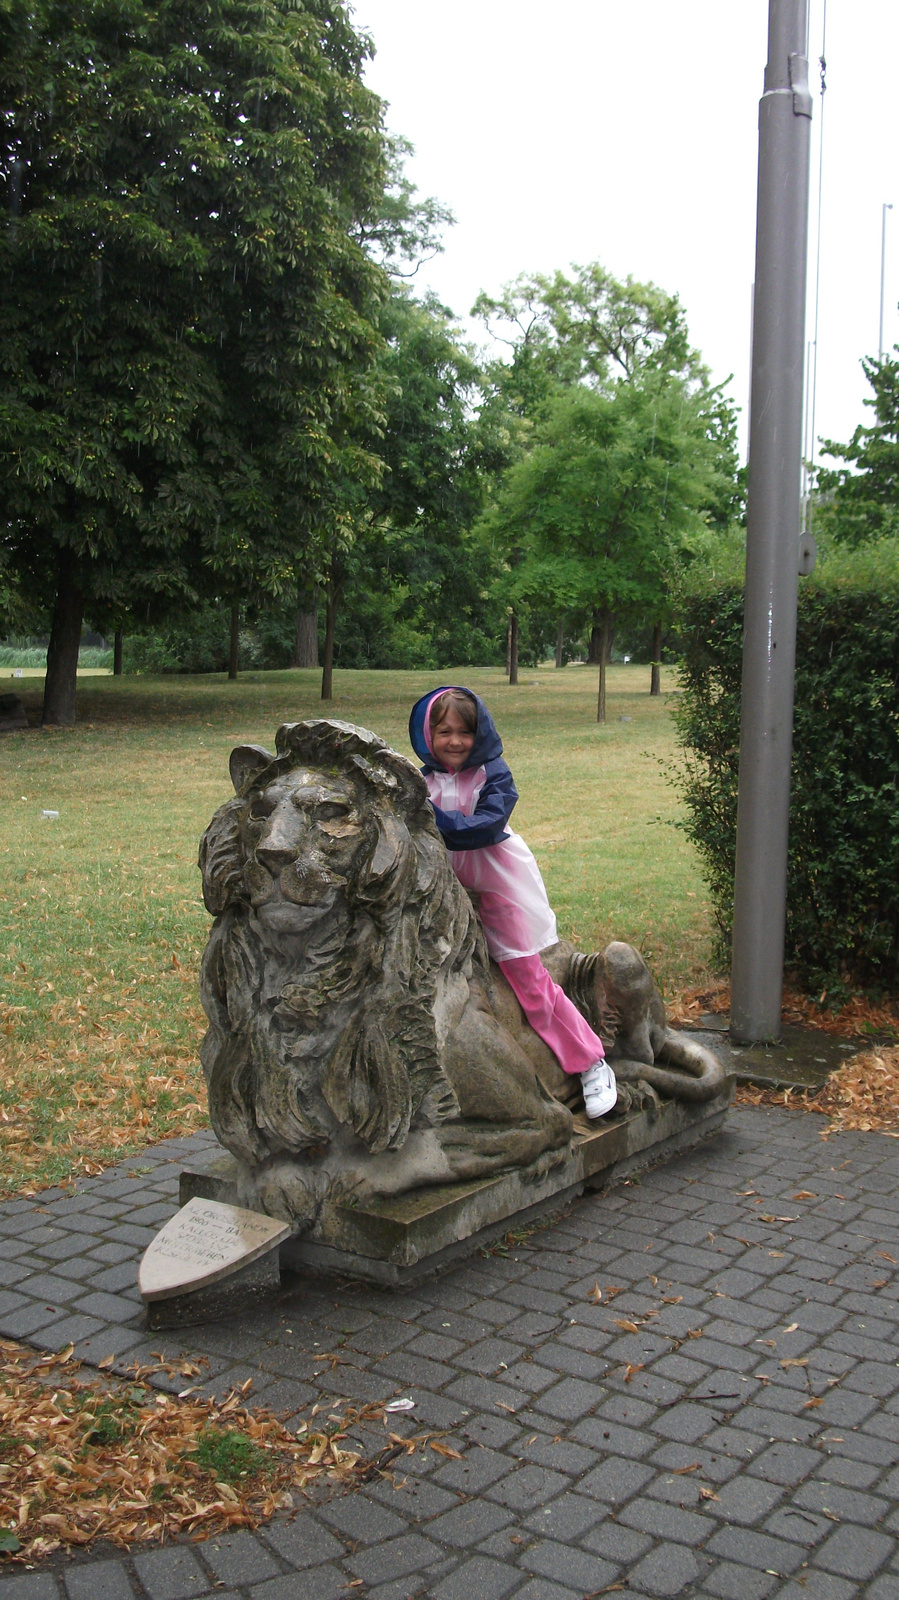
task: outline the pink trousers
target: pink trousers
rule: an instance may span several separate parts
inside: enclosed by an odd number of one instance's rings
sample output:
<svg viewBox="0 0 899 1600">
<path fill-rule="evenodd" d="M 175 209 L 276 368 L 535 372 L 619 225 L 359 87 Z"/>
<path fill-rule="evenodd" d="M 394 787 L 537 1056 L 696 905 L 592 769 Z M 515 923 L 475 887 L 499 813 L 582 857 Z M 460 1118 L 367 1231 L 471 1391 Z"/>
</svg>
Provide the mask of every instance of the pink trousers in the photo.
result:
<svg viewBox="0 0 899 1600">
<path fill-rule="evenodd" d="M 501 960 L 497 963 L 514 992 L 533 1029 L 551 1049 L 566 1073 L 580 1074 L 604 1057 L 603 1045 L 581 1014 L 547 972 L 538 954 Z"/>
</svg>

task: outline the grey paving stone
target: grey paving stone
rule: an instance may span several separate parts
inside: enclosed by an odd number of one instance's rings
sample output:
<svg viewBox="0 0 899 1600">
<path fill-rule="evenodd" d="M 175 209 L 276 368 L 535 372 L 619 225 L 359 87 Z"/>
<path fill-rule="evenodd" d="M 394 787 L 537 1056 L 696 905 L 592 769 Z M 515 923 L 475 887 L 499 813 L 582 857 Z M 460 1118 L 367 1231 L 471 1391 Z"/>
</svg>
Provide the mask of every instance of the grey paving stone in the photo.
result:
<svg viewBox="0 0 899 1600">
<path fill-rule="evenodd" d="M 577 1486 L 579 1492 L 612 1506 L 619 1505 L 639 1492 L 655 1475 L 654 1469 L 642 1463 L 613 1455 L 580 1480 Z"/>
<path fill-rule="evenodd" d="M 766 1600 L 782 1581 L 778 1576 L 753 1570 L 742 1565 L 720 1561 L 705 1578 L 701 1594 L 715 1596 L 717 1600 Z M 810 1600 L 810 1596 L 806 1595 L 804 1600 Z"/>
<path fill-rule="evenodd" d="M 535 1464 L 518 1467 L 490 1486 L 488 1491 L 490 1498 L 517 1511 L 525 1511 L 544 1504 L 564 1491 L 568 1486 L 569 1480 L 561 1474 Z"/>
<path fill-rule="evenodd" d="M 61 1308 L 49 1306 L 43 1302 L 36 1302 L 28 1300 L 20 1309 L 6 1313 L 0 1313 L 0 1331 L 8 1337 L 26 1340 L 40 1331 L 44 1331 L 64 1322 L 66 1314 Z M 68 1341 L 62 1338 L 59 1348 Z M 45 1341 L 40 1347 L 47 1348 Z"/>
<path fill-rule="evenodd" d="M 790 1575 L 802 1564 L 805 1554 L 804 1547 L 769 1535 L 742 1528 L 721 1528 L 707 1541 L 706 1548 L 711 1555 L 717 1555 L 727 1561 L 784 1577 Z"/>
<path fill-rule="evenodd" d="M 516 1453 L 519 1459 L 530 1460 L 548 1468 L 570 1474 L 578 1474 L 588 1471 L 596 1462 L 596 1452 L 562 1437 L 550 1438 L 544 1435 L 532 1436 L 516 1446 Z"/>
<path fill-rule="evenodd" d="M 535 1574 L 579 1590 L 580 1594 L 592 1594 L 616 1580 L 620 1570 L 618 1566 L 597 1555 L 551 1540 L 546 1540 L 535 1547 L 525 1550 L 520 1558 L 522 1567 Z"/>
<path fill-rule="evenodd" d="M 845 1525 L 838 1527 L 816 1554 L 814 1560 L 815 1566 L 857 1581 L 874 1577 L 890 1558 L 896 1549 L 896 1541 L 871 1528 Z"/>
<path fill-rule="evenodd" d="M 622 1526 L 608 1516 L 603 1516 L 596 1526 L 582 1537 L 581 1542 L 587 1549 L 616 1563 L 629 1566 L 649 1550 L 654 1542 L 650 1536 L 633 1529 Z"/>
<path fill-rule="evenodd" d="M 191 1597 L 207 1593 L 212 1587 L 212 1581 L 206 1576 L 193 1552 L 185 1547 L 168 1547 L 136 1555 L 134 1559 L 135 1570 L 151 1600 L 187 1600 Z"/>
<path fill-rule="evenodd" d="M 865 1590 L 865 1600 L 896 1600 L 899 1595 L 899 1575 L 891 1573 L 882 1575 L 874 1580 Z M 821 1574 L 822 1579 L 831 1575 Z M 839 1581 L 831 1578 L 832 1582 Z"/>
<path fill-rule="evenodd" d="M 295 1572 L 252 1587 L 249 1592 L 253 1600 L 334 1600 L 359 1593 L 357 1589 L 349 1589 L 346 1574 L 330 1564 L 304 1569 L 300 1583 Z"/>
<path fill-rule="evenodd" d="M 293 1567 L 301 1570 L 314 1566 L 318 1567 L 341 1559 L 345 1553 L 345 1544 L 322 1526 L 317 1516 L 307 1512 L 301 1512 L 287 1523 L 270 1523 L 260 1530 L 260 1537 Z"/>
<path fill-rule="evenodd" d="M 257 1538 L 247 1530 L 239 1530 L 233 1534 L 219 1535 L 203 1543 L 202 1555 L 205 1564 L 210 1567 L 217 1579 L 233 1586 L 253 1584 L 280 1575 L 280 1568 L 269 1552 L 265 1550 Z M 85 1596 L 83 1600 L 95 1600 L 90 1596 Z"/>
<path fill-rule="evenodd" d="M 856 1583 L 817 1570 L 813 1573 L 800 1573 L 795 1580 L 790 1581 L 777 1591 L 777 1600 L 809 1600 L 813 1594 L 815 1600 L 855 1600 L 860 1591 Z M 895 1587 L 883 1594 L 882 1600 L 897 1600 L 899 1590 Z M 865 1600 L 874 1600 L 874 1588 L 865 1588 Z"/>
<path fill-rule="evenodd" d="M 638 1590 L 663 1600 L 684 1594 L 707 1569 L 708 1563 L 690 1550 L 669 1544 L 663 1549 L 658 1549 L 645 1556 L 628 1575 L 630 1584 Z"/>
<path fill-rule="evenodd" d="M 579 1541 L 585 1534 L 594 1529 L 607 1512 L 605 1507 L 601 1506 L 593 1499 L 569 1492 L 561 1495 L 549 1504 L 538 1506 L 527 1519 L 523 1526 L 542 1537 L 550 1537 L 558 1541 Z"/>
<path fill-rule="evenodd" d="M 520 1585 L 521 1574 L 513 1568 L 484 1556 L 474 1556 L 437 1584 L 431 1591 L 435 1600 L 485 1600 L 501 1600 Z"/>
<path fill-rule="evenodd" d="M 100 1560 L 68 1567 L 64 1575 L 64 1585 L 68 1600 L 134 1600 L 134 1589 L 124 1564 L 115 1560 Z"/>
<path fill-rule="evenodd" d="M 515 1461 L 497 1451 L 484 1447 L 469 1449 L 461 1460 L 448 1461 L 436 1474 L 437 1481 L 445 1487 L 469 1494 L 480 1493 L 516 1468 Z"/>
<path fill-rule="evenodd" d="M 477 1545 L 484 1539 L 516 1522 L 514 1514 L 506 1508 L 487 1500 L 471 1499 L 427 1523 L 428 1536 L 450 1545 L 465 1548 Z"/>
<path fill-rule="evenodd" d="M 539 1398 L 537 1409 L 563 1421 L 576 1421 L 591 1413 L 605 1397 L 606 1392 L 600 1384 L 586 1382 L 578 1377 L 568 1377 L 547 1390 Z"/>
<path fill-rule="evenodd" d="M 418 1573 L 442 1555 L 437 1546 L 416 1533 L 407 1533 L 397 1538 L 389 1539 L 366 1551 L 360 1551 L 348 1557 L 345 1564 L 353 1573 L 370 1585 Z"/>
<path fill-rule="evenodd" d="M 402 1518 L 363 1494 L 345 1496 L 331 1501 L 319 1512 L 324 1521 L 352 1540 L 367 1543 L 389 1539 L 406 1531 L 406 1525 Z"/>
<path fill-rule="evenodd" d="M 714 1526 L 706 1517 L 679 1505 L 669 1504 L 647 1497 L 634 1498 L 618 1512 L 618 1520 L 625 1525 L 663 1540 L 668 1544 L 683 1543 L 695 1547 L 707 1539 Z"/>
<path fill-rule="evenodd" d="M 516 1592 L 515 1600 L 582 1600 L 581 1592 L 542 1578 L 534 1578 Z"/>
<path fill-rule="evenodd" d="M 9 1577 L 0 1569 L 0 1595 L 3 1600 L 60 1600 L 60 1588 L 53 1575 L 16 1571 Z"/>
</svg>

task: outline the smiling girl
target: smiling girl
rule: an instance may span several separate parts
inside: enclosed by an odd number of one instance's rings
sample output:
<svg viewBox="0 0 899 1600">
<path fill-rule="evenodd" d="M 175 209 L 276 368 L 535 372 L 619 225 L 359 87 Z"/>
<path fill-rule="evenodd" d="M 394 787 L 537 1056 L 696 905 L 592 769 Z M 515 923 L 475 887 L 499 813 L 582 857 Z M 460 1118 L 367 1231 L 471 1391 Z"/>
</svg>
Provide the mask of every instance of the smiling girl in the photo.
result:
<svg viewBox="0 0 899 1600">
<path fill-rule="evenodd" d="M 502 744 L 488 709 L 476 694 L 461 687 L 444 687 L 421 697 L 412 709 L 409 727 L 411 743 L 420 760 L 439 829 L 461 884 L 478 895 L 479 912 L 490 954 L 500 967 L 534 1030 L 548 1044 L 567 1073 L 580 1075 L 587 1115 L 595 1119 L 613 1110 L 618 1095 L 614 1075 L 605 1060 L 601 1041 L 542 965 L 538 953 L 557 942 L 557 926 L 537 864 L 525 841 L 507 826 L 518 797 L 510 769 L 502 757 Z"/>
</svg>

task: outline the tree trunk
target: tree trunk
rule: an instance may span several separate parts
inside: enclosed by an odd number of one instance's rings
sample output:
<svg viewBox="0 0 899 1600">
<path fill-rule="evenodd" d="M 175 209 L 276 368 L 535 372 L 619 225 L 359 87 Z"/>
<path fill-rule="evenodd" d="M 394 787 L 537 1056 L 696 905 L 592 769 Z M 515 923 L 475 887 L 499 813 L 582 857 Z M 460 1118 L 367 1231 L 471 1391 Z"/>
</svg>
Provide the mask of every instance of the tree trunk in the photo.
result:
<svg viewBox="0 0 899 1600">
<path fill-rule="evenodd" d="M 333 659 L 339 591 L 331 589 L 328 594 L 326 609 L 326 623 L 323 660 L 321 699 L 328 701 L 333 698 Z"/>
<path fill-rule="evenodd" d="M 60 564 L 59 585 L 55 600 L 48 653 L 42 719 L 42 726 L 72 726 L 75 721 L 75 707 L 78 655 L 81 636 L 84 606 L 84 594 L 72 579 L 70 562 L 63 560 Z"/>
<path fill-rule="evenodd" d="M 296 632 L 293 656 L 289 666 L 293 668 L 313 668 L 318 666 L 318 593 L 315 585 L 309 586 L 302 580 L 298 583 L 297 598 Z"/>
<path fill-rule="evenodd" d="M 613 632 L 610 613 L 606 608 L 602 613 L 602 620 L 599 631 L 599 682 L 598 691 L 597 722 L 606 722 L 606 672 L 608 659 L 611 653 Z"/>
<path fill-rule="evenodd" d="M 113 656 L 113 675 L 118 676 L 122 675 L 123 669 L 123 642 L 124 632 L 122 627 L 118 627 L 115 631 L 114 635 Z"/>
<path fill-rule="evenodd" d="M 557 632 L 555 650 L 555 665 L 556 669 L 561 669 L 564 665 L 564 641 L 565 635 L 564 620 L 560 620 L 557 627 Z"/>
<path fill-rule="evenodd" d="M 228 679 L 236 681 L 238 674 L 239 633 L 240 621 L 240 605 L 236 603 L 231 606 Z"/>
<path fill-rule="evenodd" d="M 519 623 L 517 614 L 513 610 L 509 618 L 508 643 L 508 673 L 510 686 L 518 685 L 518 641 Z"/>
<path fill-rule="evenodd" d="M 651 685 L 650 692 L 651 696 L 660 696 L 660 675 L 662 628 L 661 621 L 654 624 L 653 632 L 651 678 Z"/>
<path fill-rule="evenodd" d="M 597 611 L 593 613 L 590 640 L 587 659 L 587 665 L 600 665 L 601 659 L 602 637 L 602 614 Z"/>
</svg>

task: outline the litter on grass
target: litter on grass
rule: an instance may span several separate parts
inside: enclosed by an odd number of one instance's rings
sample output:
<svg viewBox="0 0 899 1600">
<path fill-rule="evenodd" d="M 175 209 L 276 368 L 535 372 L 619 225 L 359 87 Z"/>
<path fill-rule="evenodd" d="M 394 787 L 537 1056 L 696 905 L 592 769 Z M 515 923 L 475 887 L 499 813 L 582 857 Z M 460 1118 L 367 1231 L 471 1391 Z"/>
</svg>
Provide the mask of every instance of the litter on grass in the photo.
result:
<svg viewBox="0 0 899 1600">
<path fill-rule="evenodd" d="M 134 1368 L 133 1381 L 81 1382 L 71 1348 L 42 1358 L 18 1345 L 0 1339 L 0 1559 L 32 1563 L 62 1546 L 77 1547 L 101 1538 L 122 1546 L 186 1535 L 198 1541 L 236 1526 L 254 1528 L 281 1510 L 291 1509 L 315 1482 L 347 1488 L 370 1479 L 394 1457 L 427 1446 L 439 1449 L 436 1434 L 403 1439 L 388 1433 L 389 1447 L 370 1462 L 345 1443 L 352 1428 L 385 1422 L 386 1405 L 373 1404 L 341 1411 L 293 1432 L 271 1411 L 246 1407 L 244 1390 L 235 1390 L 223 1401 L 155 1392 L 140 1380 L 172 1363 Z"/>
</svg>

